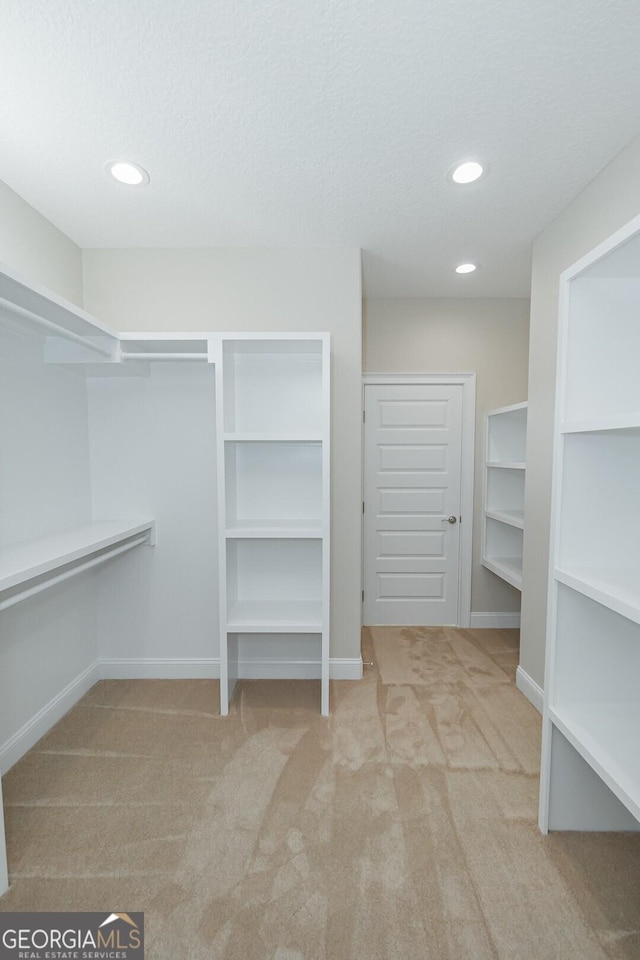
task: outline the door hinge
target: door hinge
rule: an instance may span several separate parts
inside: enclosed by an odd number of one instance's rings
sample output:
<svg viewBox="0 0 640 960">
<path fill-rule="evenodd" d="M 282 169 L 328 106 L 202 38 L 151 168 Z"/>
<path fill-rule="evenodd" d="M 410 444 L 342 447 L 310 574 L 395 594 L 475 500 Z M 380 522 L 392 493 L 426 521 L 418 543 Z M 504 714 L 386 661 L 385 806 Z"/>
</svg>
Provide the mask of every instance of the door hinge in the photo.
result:
<svg viewBox="0 0 640 960">
<path fill-rule="evenodd" d="M 362 421 L 364 424 L 366 419 L 366 414 L 364 409 L 363 408 Z"/>
<path fill-rule="evenodd" d="M 364 602 L 365 596 L 364 590 L 362 590 L 362 602 Z"/>
<path fill-rule="evenodd" d="M 363 500 L 362 505 L 362 512 L 364 515 L 365 511 L 365 503 Z"/>
</svg>

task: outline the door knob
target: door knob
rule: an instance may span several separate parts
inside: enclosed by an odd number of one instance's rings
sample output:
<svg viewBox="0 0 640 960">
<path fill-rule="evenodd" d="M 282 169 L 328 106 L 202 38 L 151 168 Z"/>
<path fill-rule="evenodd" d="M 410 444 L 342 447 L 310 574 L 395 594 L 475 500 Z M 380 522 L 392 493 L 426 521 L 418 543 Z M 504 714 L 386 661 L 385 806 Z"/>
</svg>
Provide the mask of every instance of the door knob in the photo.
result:
<svg viewBox="0 0 640 960">
<path fill-rule="evenodd" d="M 457 521 L 457 517 L 453 515 L 452 515 L 447 518 L 444 519 L 440 522 L 447 522 L 451 524 L 455 524 Z"/>
</svg>

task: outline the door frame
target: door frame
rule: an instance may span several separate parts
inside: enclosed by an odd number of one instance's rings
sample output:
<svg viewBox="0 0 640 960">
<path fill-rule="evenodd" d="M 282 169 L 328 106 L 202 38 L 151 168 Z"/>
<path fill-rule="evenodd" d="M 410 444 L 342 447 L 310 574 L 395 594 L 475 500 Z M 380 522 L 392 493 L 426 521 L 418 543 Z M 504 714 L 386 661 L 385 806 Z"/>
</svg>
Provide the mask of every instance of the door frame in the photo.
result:
<svg viewBox="0 0 640 960">
<path fill-rule="evenodd" d="M 446 373 L 398 374 L 370 373 L 363 374 L 362 399 L 363 422 L 362 429 L 362 491 L 364 504 L 365 468 L 365 442 L 364 427 L 365 387 L 372 385 L 408 386 L 413 385 L 462 385 L 461 487 L 461 513 L 458 582 L 457 627 L 470 627 L 474 491 L 476 372 L 464 373 Z M 361 524 L 362 578 L 365 570 L 364 541 L 364 516 Z"/>
</svg>

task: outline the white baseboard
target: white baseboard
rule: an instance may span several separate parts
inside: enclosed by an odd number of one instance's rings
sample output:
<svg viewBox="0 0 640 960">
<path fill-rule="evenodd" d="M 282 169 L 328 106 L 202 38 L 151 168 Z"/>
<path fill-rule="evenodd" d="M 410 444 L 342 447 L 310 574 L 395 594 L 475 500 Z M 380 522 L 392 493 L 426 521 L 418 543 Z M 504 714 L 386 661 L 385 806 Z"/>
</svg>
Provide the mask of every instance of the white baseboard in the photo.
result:
<svg viewBox="0 0 640 960">
<path fill-rule="evenodd" d="M 80 674 L 0 747 L 0 772 L 5 773 L 30 749 L 82 698 L 97 681 L 108 679 L 218 679 L 220 674 L 220 658 L 185 659 L 173 658 L 126 658 L 122 659 L 103 659 L 96 661 Z M 320 679 L 320 661 L 292 661 L 245 660 L 239 663 L 239 676 L 244 679 Z M 336 680 L 357 680 L 363 677 L 362 657 L 352 658 L 331 658 L 330 663 L 330 678 Z"/>
<path fill-rule="evenodd" d="M 543 713 L 543 707 L 544 693 L 542 689 L 519 665 L 516 672 L 516 686 L 539 712 Z"/>
<path fill-rule="evenodd" d="M 363 676 L 363 665 L 362 656 L 354 658 L 330 658 L 330 679 L 335 680 L 360 680 Z"/>
<path fill-rule="evenodd" d="M 88 667 L 41 709 L 11 737 L 0 746 L 0 771 L 4 774 L 60 720 L 88 691 L 100 677 L 99 663 L 96 661 Z"/>
<path fill-rule="evenodd" d="M 520 613 L 490 612 L 472 612 L 470 616 L 470 627 L 477 629 L 487 628 L 520 629 Z"/>
<path fill-rule="evenodd" d="M 99 661 L 99 679 L 218 679 L 220 675 L 220 663 L 219 658 L 104 658 Z"/>
<path fill-rule="evenodd" d="M 220 658 L 198 659 L 187 659 L 169 658 L 151 659 L 145 658 L 103 659 L 99 662 L 99 679 L 217 679 L 220 675 Z M 300 660 L 269 660 L 248 659 L 239 661 L 239 679 L 320 679 L 320 661 Z M 362 657 L 354 658 L 331 658 L 330 663 L 330 678 L 337 680 L 357 680 L 363 677 Z"/>
</svg>

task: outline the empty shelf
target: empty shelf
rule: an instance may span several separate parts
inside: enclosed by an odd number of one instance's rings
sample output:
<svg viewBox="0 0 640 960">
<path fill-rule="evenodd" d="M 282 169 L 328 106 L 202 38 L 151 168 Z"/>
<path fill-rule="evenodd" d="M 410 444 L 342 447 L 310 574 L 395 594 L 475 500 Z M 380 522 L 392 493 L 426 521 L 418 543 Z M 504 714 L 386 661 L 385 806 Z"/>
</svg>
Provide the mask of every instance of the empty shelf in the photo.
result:
<svg viewBox="0 0 640 960">
<path fill-rule="evenodd" d="M 636 818 L 640 820 L 640 753 L 637 748 L 637 733 L 640 723 L 640 706 L 636 703 L 598 703 L 573 703 L 549 709 L 549 716 L 553 722 L 583 758 L 599 775 L 623 804 Z"/>
<path fill-rule="evenodd" d="M 226 535 L 228 539 L 253 538 L 289 538 L 314 539 L 322 537 L 322 531 L 321 520 L 311 520 L 267 519 L 265 520 L 241 520 L 230 522 L 227 527 Z"/>
<path fill-rule="evenodd" d="M 524 510 L 491 510 L 487 509 L 484 514 L 490 518 L 510 525 L 522 529 L 524 528 Z"/>
<path fill-rule="evenodd" d="M 640 623 L 640 571 L 625 568 L 599 567 L 571 567 L 567 568 L 556 568 L 554 574 L 557 580 L 580 593 L 637 623 Z"/>
<path fill-rule="evenodd" d="M 522 588 L 522 558 L 518 557 L 511 557 L 505 558 L 502 557 L 498 558 L 484 558 L 482 562 L 485 567 L 518 589 Z"/>
<path fill-rule="evenodd" d="M 138 534 L 148 533 L 151 543 L 155 529 L 155 520 L 115 520 L 91 523 L 45 538 L 17 543 L 3 548 L 0 560 L 0 591 L 7 590 L 55 570 L 65 565 L 85 558 L 104 549 L 118 544 Z"/>
<path fill-rule="evenodd" d="M 228 632 L 246 633 L 277 632 L 303 633 L 308 632 L 322 632 L 322 601 L 237 601 L 229 611 L 227 626 Z"/>
</svg>

